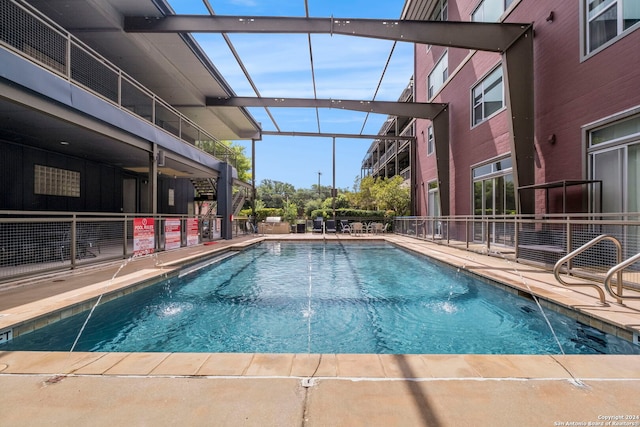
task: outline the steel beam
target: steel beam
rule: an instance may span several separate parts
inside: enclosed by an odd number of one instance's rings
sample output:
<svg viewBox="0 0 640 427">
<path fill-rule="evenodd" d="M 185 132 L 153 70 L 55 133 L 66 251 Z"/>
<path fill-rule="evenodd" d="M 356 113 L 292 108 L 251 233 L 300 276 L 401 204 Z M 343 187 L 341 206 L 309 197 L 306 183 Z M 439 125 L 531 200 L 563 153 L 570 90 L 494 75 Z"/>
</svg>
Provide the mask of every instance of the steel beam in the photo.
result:
<svg viewBox="0 0 640 427">
<path fill-rule="evenodd" d="M 383 114 L 404 117 L 408 117 L 428 119 L 432 119 L 447 107 L 447 104 L 439 103 L 414 103 L 378 101 L 345 100 L 323 99 L 277 98 L 235 97 L 223 98 L 207 97 L 206 102 L 206 106 L 249 107 L 278 107 L 301 108 L 328 108 L 349 110 Z"/>
<path fill-rule="evenodd" d="M 498 52 L 503 52 L 526 31 L 531 24 L 435 21 L 391 20 L 372 19 L 284 17 L 184 15 L 169 15 L 160 17 L 129 16 L 124 18 L 124 31 L 132 33 L 289 33 L 312 34 L 332 34 L 363 37 L 482 50 Z"/>
<path fill-rule="evenodd" d="M 437 174 L 441 213 L 444 216 L 450 216 L 450 160 L 449 156 L 450 150 L 449 114 L 448 110 L 444 110 L 441 114 L 439 114 L 432 120 L 434 135 L 435 150 Z"/>
<path fill-rule="evenodd" d="M 263 17 L 185 15 L 171 15 L 162 17 L 125 17 L 124 28 L 127 32 L 162 33 L 170 32 L 251 33 L 323 33 L 382 39 L 496 52 L 502 53 L 507 109 L 511 117 L 510 124 L 511 149 L 516 187 L 535 184 L 534 148 L 533 27 L 531 23 L 496 23 L 433 21 L 319 18 Z M 449 174 L 448 157 L 446 163 L 443 156 L 448 156 L 448 115 L 447 111 L 447 138 L 436 138 L 436 150 L 440 151 L 437 162 L 443 215 L 448 215 L 449 196 L 445 197 L 444 191 L 448 192 Z M 530 214 L 535 212 L 535 201 L 533 192 L 519 195 L 519 213 Z M 418 108 L 406 107 L 413 114 L 401 113 L 395 110 L 386 114 L 426 118 L 416 115 Z M 371 106 L 362 104 L 357 111 L 370 111 Z M 434 134 L 439 132 L 434 122 Z"/>
<path fill-rule="evenodd" d="M 263 131 L 262 135 L 282 136 L 299 137 L 313 137 L 330 138 L 353 139 L 385 140 L 408 140 L 412 141 L 415 140 L 415 136 L 376 135 L 356 134 L 335 133 L 313 132 L 282 131 L 281 131 Z"/>
<path fill-rule="evenodd" d="M 506 104 L 511 117 L 509 121 L 510 133 L 511 155 L 516 189 L 520 187 L 535 184 L 535 158 L 534 138 L 535 130 L 534 99 L 533 28 L 529 29 L 523 36 L 517 39 L 503 55 L 503 70 Z M 529 191 L 516 194 L 519 203 L 518 212 L 522 214 L 535 214 L 535 191 Z"/>
</svg>

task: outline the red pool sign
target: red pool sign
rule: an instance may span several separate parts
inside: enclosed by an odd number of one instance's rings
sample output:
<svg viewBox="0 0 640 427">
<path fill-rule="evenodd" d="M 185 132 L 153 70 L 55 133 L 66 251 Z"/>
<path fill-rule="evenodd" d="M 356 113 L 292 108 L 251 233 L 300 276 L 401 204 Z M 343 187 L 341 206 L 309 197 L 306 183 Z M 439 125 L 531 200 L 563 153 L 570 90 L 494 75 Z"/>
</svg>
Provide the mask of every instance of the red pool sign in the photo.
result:
<svg viewBox="0 0 640 427">
<path fill-rule="evenodd" d="M 165 250 L 177 249 L 181 247 L 181 228 L 180 219 L 165 219 Z"/>
<path fill-rule="evenodd" d="M 187 246 L 191 246 L 195 245 L 199 243 L 199 239 L 198 220 L 197 218 L 187 218 Z"/>
<path fill-rule="evenodd" d="M 134 218 L 134 255 L 146 255 L 154 252 L 155 244 L 155 235 L 154 218 Z"/>
</svg>

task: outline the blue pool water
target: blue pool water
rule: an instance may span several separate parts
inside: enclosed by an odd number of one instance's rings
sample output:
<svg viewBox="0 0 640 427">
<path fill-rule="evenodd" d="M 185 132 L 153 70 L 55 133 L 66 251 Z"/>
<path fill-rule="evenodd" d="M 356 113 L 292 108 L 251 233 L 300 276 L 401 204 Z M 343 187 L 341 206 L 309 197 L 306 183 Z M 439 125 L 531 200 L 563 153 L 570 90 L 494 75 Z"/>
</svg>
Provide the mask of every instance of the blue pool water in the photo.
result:
<svg viewBox="0 0 640 427">
<path fill-rule="evenodd" d="M 304 243 L 266 242 L 180 278 L 175 278 L 99 306 L 91 317 L 76 347 L 75 351 L 153 352 L 381 353 L 400 354 L 472 353 L 477 354 L 561 354 L 561 349 L 535 302 L 511 294 L 459 271 L 385 244 Z M 546 314 L 566 354 L 640 354 L 639 346 L 606 334 L 546 309 Z M 69 350 L 87 316 L 83 313 L 17 338 L 0 350 Z"/>
</svg>

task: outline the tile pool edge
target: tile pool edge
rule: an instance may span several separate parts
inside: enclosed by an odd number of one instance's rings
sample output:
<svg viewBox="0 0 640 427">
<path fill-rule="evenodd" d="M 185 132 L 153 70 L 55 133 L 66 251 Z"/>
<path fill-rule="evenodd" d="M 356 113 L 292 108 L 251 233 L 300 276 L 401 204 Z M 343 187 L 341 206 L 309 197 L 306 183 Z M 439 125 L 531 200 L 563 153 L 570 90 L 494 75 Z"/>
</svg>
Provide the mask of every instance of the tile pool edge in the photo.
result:
<svg viewBox="0 0 640 427">
<path fill-rule="evenodd" d="M 217 258 L 229 252 L 240 251 L 259 243 L 262 239 L 253 240 L 227 246 L 162 263 L 158 263 L 152 268 L 143 269 L 104 281 L 86 286 L 5 310 L 0 312 L 0 333 L 12 339 L 71 316 L 90 310 L 102 294 L 101 304 L 105 303 L 161 282 L 178 276 L 182 270 Z"/>
<path fill-rule="evenodd" d="M 471 259 L 473 254 L 463 251 L 465 258 L 448 254 L 437 250 L 442 245 L 432 244 L 427 252 L 423 245 L 418 246 L 413 242 L 406 244 L 400 240 L 388 239 L 387 242 L 417 255 L 426 257 L 440 264 L 459 269 L 463 273 L 483 281 L 488 284 L 520 297 L 531 299 L 533 294 L 539 301 L 541 306 L 568 317 L 579 322 L 637 345 L 640 334 L 640 325 L 638 319 L 630 323 L 621 323 L 606 317 L 607 312 L 606 307 L 599 305 L 596 296 L 590 296 L 573 289 L 558 285 L 545 284 L 566 293 L 565 295 L 553 294 L 550 290 L 541 288 L 541 282 L 527 286 L 522 281 L 524 277 L 519 275 L 517 266 L 522 269 L 535 267 L 514 263 L 513 271 L 500 271 L 500 274 L 491 273 L 492 267 Z M 553 278 L 552 273 L 536 268 L 541 273 Z M 581 295 L 583 300 L 576 299 L 577 295 Z M 637 312 L 627 314 L 640 316 Z M 482 254 L 483 257 L 492 258 L 487 255 Z"/>
<path fill-rule="evenodd" d="M 514 355 L 458 354 L 451 355 L 429 354 L 403 354 L 399 355 L 377 354 L 206 353 L 115 353 L 93 352 L 40 352 L 36 351 L 10 352 L 0 352 L 0 376 L 11 375 L 89 376 L 118 377 L 170 377 L 240 379 L 313 378 L 322 381 L 331 380 L 374 381 L 415 380 L 427 381 L 468 379 L 480 381 L 489 379 L 502 380 L 525 380 L 544 379 L 563 380 L 614 379 L 623 380 L 640 379 L 640 371 L 636 369 L 640 355 Z"/>
<path fill-rule="evenodd" d="M 461 270 L 465 273 L 512 294 L 531 299 L 532 294 L 538 298 L 542 306 L 606 333 L 613 335 L 637 345 L 638 335 L 640 328 L 637 321 L 627 325 L 618 323 L 601 315 L 608 313 L 594 304 L 585 306 L 584 301 L 574 300 L 568 295 L 563 295 L 565 302 L 553 298 L 553 295 L 544 295 L 544 288 L 537 292 L 539 284 L 530 289 L 505 275 L 505 270 L 499 275 L 485 272 L 491 270 L 488 266 L 475 260 L 476 266 L 469 260 L 470 255 L 462 250 L 464 257 L 456 251 L 455 256 L 438 250 L 442 245 L 407 242 L 393 236 L 377 236 L 373 238 L 367 238 L 348 236 L 333 236 L 329 238 L 323 236 L 323 242 L 338 242 L 343 241 L 363 243 L 383 242 L 421 256 L 425 256 L 438 263 Z M 84 286 L 76 291 L 72 291 L 9 310 L 0 313 L 0 333 L 11 329 L 13 338 L 84 311 L 91 309 L 99 295 L 104 292 L 105 282 L 96 284 Z M 242 251 L 265 241 L 292 242 L 318 242 L 320 239 L 304 238 L 288 239 L 281 236 L 270 238 L 264 236 L 207 251 L 203 251 L 171 261 L 156 264 L 156 268 L 143 272 L 149 276 L 137 281 L 135 274 L 124 275 L 120 278 L 124 283 L 117 286 L 109 285 L 111 289 L 103 296 L 103 303 L 159 282 L 166 279 L 176 277 L 186 268 L 203 263 L 232 251 Z M 31 305 L 48 307 L 45 311 L 32 310 L 30 316 L 20 318 L 9 312 Z M 68 300 L 69 294 L 76 298 L 81 293 L 84 299 Z M 51 301 L 55 301 L 57 306 L 51 309 Z M 480 273 L 477 268 L 482 268 L 485 273 Z M 592 303 L 597 300 L 593 296 Z M 66 300 L 66 305 L 61 304 Z"/>
</svg>

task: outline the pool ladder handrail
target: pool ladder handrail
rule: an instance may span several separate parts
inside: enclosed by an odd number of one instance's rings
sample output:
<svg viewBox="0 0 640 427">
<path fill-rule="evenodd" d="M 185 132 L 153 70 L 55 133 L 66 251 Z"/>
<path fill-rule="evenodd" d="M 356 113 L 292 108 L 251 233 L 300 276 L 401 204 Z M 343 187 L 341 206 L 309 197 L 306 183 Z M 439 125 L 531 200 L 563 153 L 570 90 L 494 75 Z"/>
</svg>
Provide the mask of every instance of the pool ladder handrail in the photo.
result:
<svg viewBox="0 0 640 427">
<path fill-rule="evenodd" d="M 607 292 L 617 300 L 619 304 L 623 304 L 621 300 L 625 299 L 640 300 L 640 296 L 623 296 L 623 283 L 622 270 L 640 260 L 640 252 L 632 257 L 614 266 L 608 271 L 604 281 L 604 285 Z M 617 290 L 615 293 L 610 282 L 615 275 L 617 278 Z"/>
<path fill-rule="evenodd" d="M 569 253 L 556 262 L 553 271 L 556 280 L 563 285 L 569 287 L 576 286 L 591 287 L 597 290 L 600 299 L 600 303 L 604 306 L 608 306 L 603 289 L 597 283 L 569 283 L 563 280 L 560 276 L 562 265 L 604 240 L 611 240 L 616 246 L 617 257 L 616 266 L 620 265 L 622 261 L 622 245 L 618 239 L 611 235 L 603 234 L 595 238 Z M 622 279 L 622 272 L 618 270 L 618 283 L 621 287 Z M 618 303 L 622 303 L 620 298 L 610 292 L 609 293 L 617 299 Z M 567 273 L 570 273 L 570 268 L 567 268 Z"/>
</svg>

